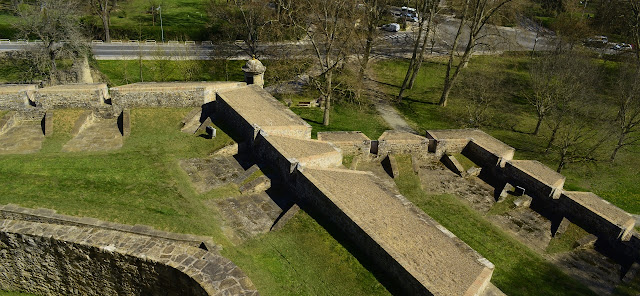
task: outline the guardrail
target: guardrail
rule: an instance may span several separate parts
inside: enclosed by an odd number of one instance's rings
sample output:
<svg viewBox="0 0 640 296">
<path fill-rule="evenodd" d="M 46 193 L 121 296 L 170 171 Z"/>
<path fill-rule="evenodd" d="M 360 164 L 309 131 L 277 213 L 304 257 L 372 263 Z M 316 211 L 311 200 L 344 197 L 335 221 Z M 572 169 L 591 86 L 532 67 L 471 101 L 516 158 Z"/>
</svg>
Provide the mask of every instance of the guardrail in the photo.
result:
<svg viewBox="0 0 640 296">
<path fill-rule="evenodd" d="M 132 40 L 111 40 L 110 42 L 106 42 L 102 40 L 92 40 L 88 43 L 91 45 L 106 45 L 111 44 L 134 45 L 156 45 L 160 46 L 167 45 L 177 45 L 194 46 L 198 45 L 198 42 L 202 46 L 209 46 L 207 47 L 215 46 L 211 40 L 207 40 L 199 42 L 189 40 L 185 41 L 177 41 L 173 40 L 164 42 L 158 42 L 153 39 L 148 39 L 143 41 L 130 39 Z M 35 40 L 31 41 L 26 39 L 17 39 L 16 41 L 12 41 L 9 39 L 0 39 L 0 44 L 6 44 L 4 45 L 15 44 L 19 45 L 36 44 L 41 44 L 44 42 L 41 40 Z M 60 42 L 68 42 L 64 40 Z"/>
</svg>

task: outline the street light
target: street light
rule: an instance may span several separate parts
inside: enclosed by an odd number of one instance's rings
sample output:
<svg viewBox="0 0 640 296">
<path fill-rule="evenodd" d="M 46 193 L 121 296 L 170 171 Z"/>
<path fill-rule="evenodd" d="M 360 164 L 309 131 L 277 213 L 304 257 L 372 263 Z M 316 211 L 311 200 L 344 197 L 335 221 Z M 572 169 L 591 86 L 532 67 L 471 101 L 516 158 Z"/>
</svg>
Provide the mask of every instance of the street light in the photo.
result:
<svg viewBox="0 0 640 296">
<path fill-rule="evenodd" d="M 156 10 L 158 10 L 160 15 L 161 29 L 161 35 L 162 43 L 164 43 L 164 33 L 163 28 L 162 13 L 161 6 L 158 6 Z"/>
</svg>

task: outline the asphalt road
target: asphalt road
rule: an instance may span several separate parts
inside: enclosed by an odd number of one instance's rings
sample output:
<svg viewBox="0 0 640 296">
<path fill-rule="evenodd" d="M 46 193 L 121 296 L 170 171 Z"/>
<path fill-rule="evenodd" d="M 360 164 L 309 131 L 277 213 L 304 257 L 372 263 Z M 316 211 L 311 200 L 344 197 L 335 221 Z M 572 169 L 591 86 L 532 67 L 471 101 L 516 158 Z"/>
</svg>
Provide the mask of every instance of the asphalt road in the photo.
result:
<svg viewBox="0 0 640 296">
<path fill-rule="evenodd" d="M 179 44 L 147 44 L 143 42 L 135 43 L 126 42 L 124 43 L 92 43 L 93 52 L 96 59 L 101 60 L 166 59 L 189 59 L 204 60 L 216 58 L 237 59 L 246 59 L 250 57 L 241 44 Z M 476 52 L 481 53 L 492 53 L 504 51 L 528 51 L 533 49 L 540 50 L 550 50 L 554 48 L 553 36 L 537 33 L 538 28 L 516 28 L 492 26 L 486 26 L 482 33 Z M 378 44 L 373 50 L 375 55 L 382 56 L 407 56 L 411 51 L 411 46 L 415 33 L 415 28 L 409 27 L 406 31 L 396 32 L 382 32 Z M 430 52 L 434 54 L 446 54 L 450 48 L 460 21 L 451 17 L 439 17 L 436 28 L 433 34 L 434 39 Z M 287 56 L 291 57 L 309 55 L 310 44 L 303 42 L 275 44 L 263 44 L 259 49 L 263 57 L 276 56 Z M 33 43 L 26 44 L 14 42 L 0 41 L 0 52 L 14 51 L 23 49 Z M 463 50 L 467 40 L 463 37 L 460 41 L 458 50 Z"/>
</svg>

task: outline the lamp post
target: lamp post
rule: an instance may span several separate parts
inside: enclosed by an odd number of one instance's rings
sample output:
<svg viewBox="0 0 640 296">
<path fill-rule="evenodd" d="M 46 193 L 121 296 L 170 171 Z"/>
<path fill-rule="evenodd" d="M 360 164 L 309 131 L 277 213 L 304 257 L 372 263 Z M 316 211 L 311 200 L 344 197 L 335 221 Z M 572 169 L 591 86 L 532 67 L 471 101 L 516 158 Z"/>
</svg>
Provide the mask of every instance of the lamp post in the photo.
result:
<svg viewBox="0 0 640 296">
<path fill-rule="evenodd" d="M 159 11 L 161 26 L 161 35 L 162 43 L 164 43 L 164 33 L 163 28 L 162 13 L 161 6 L 158 6 L 157 10 Z"/>
</svg>

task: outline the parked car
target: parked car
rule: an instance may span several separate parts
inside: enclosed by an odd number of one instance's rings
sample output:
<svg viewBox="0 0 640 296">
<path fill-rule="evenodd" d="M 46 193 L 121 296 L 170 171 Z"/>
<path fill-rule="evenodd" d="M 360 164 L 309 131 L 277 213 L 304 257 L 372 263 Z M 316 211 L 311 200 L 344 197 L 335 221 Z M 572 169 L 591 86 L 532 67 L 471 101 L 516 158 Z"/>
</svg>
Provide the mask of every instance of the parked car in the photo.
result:
<svg viewBox="0 0 640 296">
<path fill-rule="evenodd" d="M 593 42 L 596 42 L 604 44 L 608 43 L 608 37 L 604 36 L 595 36 L 590 38 L 589 38 L 585 41 L 589 43 Z"/>
<path fill-rule="evenodd" d="M 398 32 L 400 29 L 400 25 L 396 23 L 389 23 L 391 24 L 386 24 L 381 27 L 381 29 L 390 32 Z"/>
</svg>

